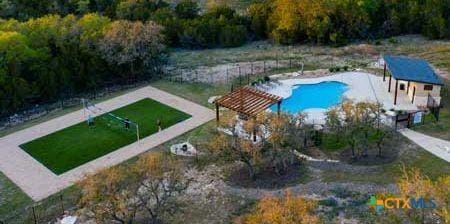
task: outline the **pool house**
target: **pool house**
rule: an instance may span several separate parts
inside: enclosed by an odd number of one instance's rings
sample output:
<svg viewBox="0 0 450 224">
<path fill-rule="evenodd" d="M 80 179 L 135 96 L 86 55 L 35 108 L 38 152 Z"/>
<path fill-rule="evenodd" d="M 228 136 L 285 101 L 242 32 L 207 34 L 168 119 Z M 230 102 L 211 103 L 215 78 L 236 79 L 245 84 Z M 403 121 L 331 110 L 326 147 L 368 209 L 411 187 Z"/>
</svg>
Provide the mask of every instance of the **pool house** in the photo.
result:
<svg viewBox="0 0 450 224">
<path fill-rule="evenodd" d="M 441 97 L 440 95 L 441 87 L 445 84 L 438 76 L 428 62 L 422 59 L 403 56 L 383 55 L 384 65 L 383 82 L 387 82 L 389 93 L 393 93 L 394 101 L 394 105 L 398 105 L 398 98 L 406 96 L 410 103 L 420 108 L 436 108 L 440 106 Z"/>
</svg>

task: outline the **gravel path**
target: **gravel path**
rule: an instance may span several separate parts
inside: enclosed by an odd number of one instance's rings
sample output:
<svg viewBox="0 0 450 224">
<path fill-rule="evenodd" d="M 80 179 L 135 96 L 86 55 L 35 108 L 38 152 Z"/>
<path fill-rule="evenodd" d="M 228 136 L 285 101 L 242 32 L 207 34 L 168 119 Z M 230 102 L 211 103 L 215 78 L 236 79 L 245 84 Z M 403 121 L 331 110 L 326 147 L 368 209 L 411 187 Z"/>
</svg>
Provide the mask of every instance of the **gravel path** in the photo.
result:
<svg viewBox="0 0 450 224">
<path fill-rule="evenodd" d="M 231 186 L 224 182 L 224 178 L 221 174 L 221 168 L 214 165 L 208 167 L 201 171 L 194 169 L 187 170 L 186 177 L 195 178 L 195 183 L 190 186 L 187 193 L 197 200 L 202 200 L 202 198 L 207 201 L 207 196 L 212 193 L 216 193 L 224 195 L 231 195 L 248 198 L 257 199 L 267 195 L 281 195 L 285 190 L 289 190 L 297 195 L 301 195 L 307 198 L 323 199 L 334 195 L 333 191 L 338 191 L 344 189 L 352 192 L 356 192 L 364 194 L 373 194 L 379 192 L 398 192 L 395 184 L 382 185 L 369 183 L 354 183 L 350 182 L 346 183 L 334 182 L 323 182 L 320 178 L 320 172 L 326 172 L 326 162 L 320 162 L 320 164 L 314 161 L 314 164 L 309 164 L 313 176 L 315 176 L 314 180 L 304 183 L 280 189 L 270 189 L 244 188 Z M 331 163 L 335 170 L 347 171 L 369 174 L 377 169 L 376 167 L 353 166 L 348 164 L 340 163 Z"/>
<path fill-rule="evenodd" d="M 145 138 L 87 163 L 58 176 L 49 170 L 20 148 L 19 145 L 41 137 L 73 125 L 83 121 L 83 109 L 54 119 L 4 137 L 0 138 L 0 170 L 24 191 L 28 195 L 34 200 L 38 201 L 58 192 L 63 189 L 73 184 L 87 174 L 94 172 L 100 169 L 118 164 L 142 153 L 173 138 L 197 127 L 213 119 L 215 115 L 213 111 L 204 107 L 152 87 L 148 86 L 127 94 L 103 102 L 96 105 L 107 111 L 110 111 L 140 100 L 144 98 L 150 98 L 190 114 L 193 117 Z"/>
<path fill-rule="evenodd" d="M 283 194 L 285 190 L 289 190 L 296 195 L 301 195 L 308 198 L 315 198 L 319 199 L 326 198 L 334 194 L 331 192 L 343 189 L 353 192 L 357 192 L 365 194 L 372 194 L 378 192 L 395 192 L 397 187 L 393 184 L 385 185 L 387 186 L 373 184 L 353 183 L 343 183 L 329 182 L 331 183 L 322 182 L 319 180 L 315 180 L 317 181 L 312 181 L 305 184 L 300 184 L 290 187 L 284 189 L 276 190 L 257 189 L 245 188 L 239 188 L 231 187 L 227 186 L 226 191 L 231 194 L 244 196 L 257 199 L 267 195 L 273 195 L 278 196 Z"/>
</svg>

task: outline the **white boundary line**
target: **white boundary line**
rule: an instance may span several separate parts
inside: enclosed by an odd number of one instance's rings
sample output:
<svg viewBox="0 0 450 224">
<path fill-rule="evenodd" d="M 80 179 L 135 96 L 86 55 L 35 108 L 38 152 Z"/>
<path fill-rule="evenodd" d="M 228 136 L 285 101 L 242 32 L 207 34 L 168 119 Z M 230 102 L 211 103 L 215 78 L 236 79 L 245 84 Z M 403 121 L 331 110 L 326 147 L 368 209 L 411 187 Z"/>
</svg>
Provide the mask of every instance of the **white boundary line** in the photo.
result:
<svg viewBox="0 0 450 224">
<path fill-rule="evenodd" d="M 100 103 L 98 105 L 108 111 L 114 110 L 145 98 L 150 98 L 191 115 L 192 117 L 152 135 L 142 139 L 138 142 L 133 143 L 89 162 L 60 175 L 56 175 L 20 148 L 19 145 L 33 140 L 84 121 L 83 113 L 83 109 L 68 114 L 0 138 L 0 170 L 34 200 L 39 201 L 64 189 L 70 186 L 87 174 L 118 164 L 142 153 L 171 139 L 214 119 L 214 111 L 179 97 L 157 89 L 149 86 L 137 90 Z"/>
</svg>

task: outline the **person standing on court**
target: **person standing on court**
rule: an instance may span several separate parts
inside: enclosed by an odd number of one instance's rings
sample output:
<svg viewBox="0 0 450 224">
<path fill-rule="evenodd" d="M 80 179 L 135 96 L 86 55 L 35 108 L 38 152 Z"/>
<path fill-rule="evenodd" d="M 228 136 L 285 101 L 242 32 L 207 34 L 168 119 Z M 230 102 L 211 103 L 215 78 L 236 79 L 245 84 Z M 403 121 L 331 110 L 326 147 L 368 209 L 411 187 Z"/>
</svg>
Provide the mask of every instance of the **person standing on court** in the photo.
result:
<svg viewBox="0 0 450 224">
<path fill-rule="evenodd" d="M 128 131 L 130 128 L 130 122 L 129 118 L 126 118 L 125 121 L 125 127 Z"/>
<path fill-rule="evenodd" d="M 162 130 L 161 125 L 161 120 L 159 119 L 157 119 L 157 123 L 158 131 L 160 132 Z"/>
</svg>

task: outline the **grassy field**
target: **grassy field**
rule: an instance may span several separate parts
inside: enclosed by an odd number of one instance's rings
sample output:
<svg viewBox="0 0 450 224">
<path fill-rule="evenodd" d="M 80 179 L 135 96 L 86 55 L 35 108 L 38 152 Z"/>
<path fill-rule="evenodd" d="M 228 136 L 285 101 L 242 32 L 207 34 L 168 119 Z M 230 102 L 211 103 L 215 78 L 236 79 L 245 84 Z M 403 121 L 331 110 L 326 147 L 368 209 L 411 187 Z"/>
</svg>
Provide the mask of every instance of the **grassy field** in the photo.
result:
<svg viewBox="0 0 450 224">
<path fill-rule="evenodd" d="M 430 179 L 435 180 L 439 178 L 450 174 L 450 164 L 444 160 L 432 154 L 413 143 L 404 137 L 399 135 L 396 140 L 398 147 L 402 147 L 401 152 L 396 160 L 385 164 L 379 165 L 377 171 L 369 174 L 365 173 L 334 171 L 328 171 L 322 174 L 324 182 L 345 182 L 366 183 L 387 184 L 396 182 L 402 173 L 402 167 L 403 165 L 408 168 L 414 167 L 420 169 L 423 174 L 427 175 Z"/>
<path fill-rule="evenodd" d="M 283 59 L 287 59 L 300 60 L 311 66 L 321 68 L 328 68 L 334 65 L 348 65 L 362 68 L 366 67 L 372 62 L 381 54 L 398 54 L 421 57 L 429 61 L 436 67 L 450 72 L 450 41 L 432 41 L 418 35 L 410 35 L 381 40 L 378 43 L 362 41 L 358 43 L 354 43 L 341 47 L 336 47 L 307 44 L 295 45 L 289 46 L 275 45 L 265 41 L 260 41 L 252 42 L 240 47 L 222 49 L 224 48 L 200 50 L 174 50 L 170 57 L 170 62 L 175 66 L 185 68 L 189 68 L 201 66 L 213 66 L 221 64 L 256 61 Z"/>
<path fill-rule="evenodd" d="M 158 81 L 154 82 L 150 85 L 162 90 L 186 99 L 204 106 L 212 108 L 214 106 L 208 103 L 209 97 L 223 94 L 230 91 L 230 86 L 223 84 L 217 85 L 213 85 L 202 83 L 183 83 L 183 84 L 171 82 L 163 80 Z"/>
<path fill-rule="evenodd" d="M 55 173 L 60 174 L 122 147 L 132 143 L 136 141 L 136 133 L 133 131 L 126 131 L 123 127 L 112 126 L 105 118 L 109 115 L 103 115 L 95 119 L 95 125 L 89 128 L 85 122 L 83 122 L 43 137 L 21 145 L 24 150 Z M 113 111 L 112 113 L 121 117 L 126 117 L 139 124 L 139 130 L 141 138 L 148 136 L 158 131 L 156 120 L 160 119 L 164 129 L 176 123 L 184 120 L 190 117 L 189 115 L 153 100 L 149 99 L 145 99 Z"/>
<path fill-rule="evenodd" d="M 28 205 L 32 200 L 15 185 L 4 175 L 0 172 L 0 222 L 10 216 L 15 210 L 20 209 Z"/>
</svg>

